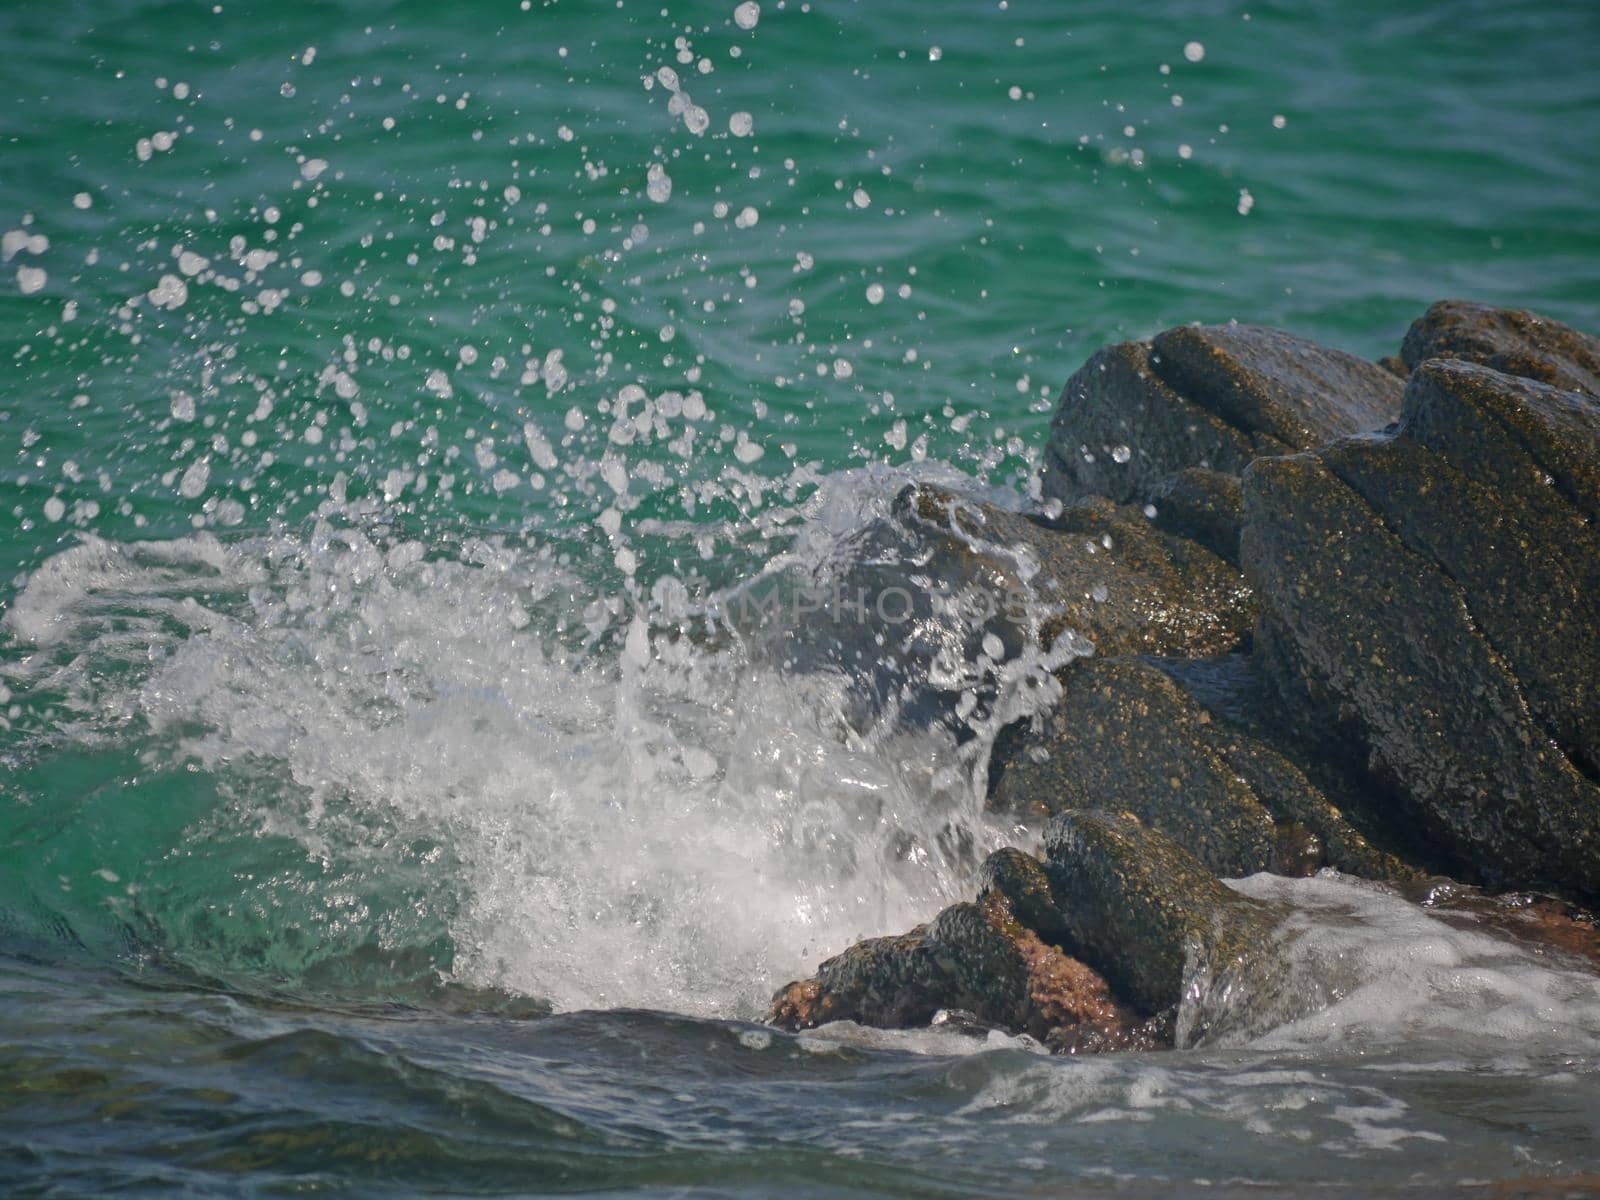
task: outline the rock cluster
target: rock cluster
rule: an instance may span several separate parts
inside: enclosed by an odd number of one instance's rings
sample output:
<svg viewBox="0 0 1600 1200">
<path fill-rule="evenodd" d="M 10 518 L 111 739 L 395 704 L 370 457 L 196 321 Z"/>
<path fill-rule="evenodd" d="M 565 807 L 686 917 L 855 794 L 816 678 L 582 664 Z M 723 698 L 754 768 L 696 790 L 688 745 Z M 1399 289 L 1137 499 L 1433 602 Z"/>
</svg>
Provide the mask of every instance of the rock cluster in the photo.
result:
<svg viewBox="0 0 1600 1200">
<path fill-rule="evenodd" d="M 1061 698 L 1049 712 L 1003 729 L 989 755 L 989 804 L 1044 829 L 1042 859 L 1007 849 L 984 863 L 979 894 L 906 935 L 860 942 L 776 996 L 772 1020 L 793 1029 L 845 1018 L 886 1027 L 924 1023 L 944 1009 L 1075 1052 L 1169 1044 L 1183 991 L 1199 976 L 1242 970 L 1269 945 L 1281 914 L 1219 882 L 1258 870 L 1301 875 L 1326 867 L 1415 889 L 1447 876 L 1468 885 L 1549 893 L 1539 912 L 1600 901 L 1600 340 L 1529 313 L 1446 300 L 1412 324 L 1397 359 L 1376 365 L 1269 328 L 1189 326 L 1098 351 L 1066 384 L 1052 423 L 1042 482 L 1046 510 L 1028 516 L 928 486 L 903 493 L 870 566 L 878 584 L 915 562 L 920 584 L 955 579 L 958 591 L 1025 592 L 1032 603 L 973 627 L 931 607 L 914 626 L 903 673 L 1066 635 L 1088 652 L 1054 669 Z M 1594 925 L 1579 911 L 1541 922 L 1584 947 Z M 879 629 L 849 649 L 863 664 L 906 642 Z M 948 697 L 973 684 L 956 671 Z"/>
</svg>

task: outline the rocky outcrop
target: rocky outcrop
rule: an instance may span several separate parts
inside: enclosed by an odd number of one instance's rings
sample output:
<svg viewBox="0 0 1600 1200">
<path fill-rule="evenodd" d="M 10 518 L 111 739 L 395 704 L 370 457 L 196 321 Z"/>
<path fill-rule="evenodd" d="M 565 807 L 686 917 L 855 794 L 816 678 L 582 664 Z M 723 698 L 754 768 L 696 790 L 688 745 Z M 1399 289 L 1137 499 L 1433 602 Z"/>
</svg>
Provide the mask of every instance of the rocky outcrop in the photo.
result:
<svg viewBox="0 0 1600 1200">
<path fill-rule="evenodd" d="M 1132 814 L 1091 811 L 1063 815 L 1050 824 L 1043 863 L 1019 851 L 1001 851 L 986 863 L 978 902 L 947 907 L 933 922 L 900 936 L 870 939 L 823 963 L 814 978 L 785 985 L 774 997 L 771 1020 L 784 1028 L 802 1029 L 844 1019 L 892 1028 L 924 1024 L 939 1010 L 956 1010 L 1013 1033 L 1029 1033 L 1059 1051 L 1153 1048 L 1169 1041 L 1186 980 L 1201 969 L 1211 975 L 1236 969 L 1269 940 L 1283 912 L 1229 890 L 1176 843 L 1143 825 Z"/>
<path fill-rule="evenodd" d="M 1397 416 L 1403 381 L 1381 366 L 1277 330 L 1245 325 L 1184 326 L 1161 333 L 1150 343 L 1124 343 L 1098 352 L 1066 383 L 1052 421 L 1042 485 L 1045 496 L 1070 500 L 1094 493 L 1122 502 L 1149 497 L 1167 477 L 1193 466 L 1235 475 L 1256 457 L 1312 448 L 1340 435 L 1382 427 Z"/>
<path fill-rule="evenodd" d="M 1600 897 L 1600 790 L 1595 786 L 1596 674 L 1600 669 L 1594 587 L 1600 551 L 1581 506 L 1546 495 L 1531 503 L 1524 487 L 1492 489 L 1472 473 L 1475 454 L 1453 455 L 1451 428 L 1517 430 L 1513 443 L 1501 443 L 1500 469 L 1581 497 L 1583 480 L 1600 462 L 1595 406 L 1584 398 L 1459 362 L 1431 361 L 1413 371 L 1400 429 L 1388 435 L 1335 443 L 1314 454 L 1258 461 L 1244 475 L 1243 563 L 1262 600 L 1262 620 L 1283 669 L 1285 694 L 1315 732 L 1335 725 L 1368 756 L 1368 767 L 1388 803 L 1396 804 L 1464 876 L 1512 886 L 1543 886 Z M 1559 446 L 1564 476 L 1581 481 L 1564 488 L 1533 446 Z"/>
<path fill-rule="evenodd" d="M 1445 301 L 1411 327 L 1400 360 L 1373 365 L 1272 330 L 1188 327 L 1100 351 L 1068 384 L 1051 429 L 1043 513 L 1024 516 L 929 487 L 907 490 L 894 509 L 901 533 L 916 537 L 914 556 L 882 558 L 885 571 L 921 570 L 1025 594 L 1032 635 L 1076 639 L 1079 655 L 1053 665 L 1054 706 L 1001 730 L 988 750 L 989 805 L 1044 834 L 1044 859 L 1005 850 L 985 862 L 976 903 L 955 906 L 910 934 L 857 945 L 777 997 L 774 1018 L 795 1027 L 844 1016 L 876 1024 L 920 1023 L 941 1007 L 1075 1052 L 1203 1037 L 1210 1022 L 1227 1022 L 1229 988 L 1286 986 L 1260 958 L 1285 914 L 1230 890 L 1218 877 L 1333 869 L 1391 883 L 1446 913 L 1596 958 L 1600 924 L 1579 906 L 1600 900 L 1600 341 L 1527 313 Z M 982 632 L 987 655 L 1020 639 L 1021 624 Z"/>
<path fill-rule="evenodd" d="M 1047 940 L 1022 919 L 1001 890 L 986 886 L 976 903 L 957 903 L 905 935 L 864 940 L 822 964 L 814 978 L 788 984 L 774 996 L 770 1020 L 790 1030 L 809 1029 L 841 1019 L 890 1029 L 921 1026 L 942 1014 L 959 1015 L 962 1023 L 1030 1035 L 1060 1053 L 1159 1048 L 1170 1039 L 1170 1016 L 1148 1019 L 1115 997 L 1103 976 Z M 1042 868 L 1032 857 L 1009 851 L 1025 861 L 1042 879 Z"/>
<path fill-rule="evenodd" d="M 1408 369 L 1433 358 L 1452 359 L 1483 365 L 1502 372 L 1593 396 L 1600 396 L 1600 340 L 1525 310 L 1504 309 L 1461 300 L 1445 300 L 1434 305 L 1408 329 L 1400 354 Z"/>
<path fill-rule="evenodd" d="M 1158 1012 L 1179 1004 L 1187 976 L 1198 967 L 1216 976 L 1236 967 L 1267 942 L 1282 912 L 1230 890 L 1177 842 L 1141 823 L 1133 814 L 1092 810 L 1061 814 L 1047 827 L 1045 868 L 1070 946 L 1145 1012 Z"/>
<path fill-rule="evenodd" d="M 1041 823 L 1058 813 L 1105 807 L 1126 810 L 1183 845 L 1213 872 L 1232 877 L 1265 870 L 1302 875 L 1330 865 L 1369 878 L 1403 878 L 1412 874 L 1402 862 L 1374 846 L 1292 760 L 1206 706 L 1153 662 L 1130 657 L 1079 662 L 1061 673 L 1062 700 L 1037 722 L 1013 725 L 998 738 L 990 759 L 991 806 Z"/>
</svg>

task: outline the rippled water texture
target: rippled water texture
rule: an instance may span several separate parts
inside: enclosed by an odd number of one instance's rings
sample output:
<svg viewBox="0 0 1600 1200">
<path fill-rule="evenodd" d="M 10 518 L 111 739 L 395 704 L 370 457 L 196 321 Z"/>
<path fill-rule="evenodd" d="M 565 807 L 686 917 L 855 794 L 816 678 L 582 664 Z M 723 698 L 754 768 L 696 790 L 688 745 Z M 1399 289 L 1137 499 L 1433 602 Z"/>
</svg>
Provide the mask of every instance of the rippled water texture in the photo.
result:
<svg viewBox="0 0 1600 1200">
<path fill-rule="evenodd" d="M 772 989 L 861 936 L 906 929 L 969 890 L 983 851 L 1029 838 L 982 813 L 982 737 L 862 719 L 846 680 L 783 671 L 787 611 L 721 625 L 753 581 L 779 591 L 845 555 L 905 482 L 923 478 L 1026 504 L 1055 392 L 1095 346 L 1191 320 L 1274 323 L 1375 358 L 1432 299 L 1462 294 L 1600 329 L 1600 10 L 1585 4 L 1265 5 L 871 2 L 98 3 L 0 8 L 0 1072 L 0 1186 L 29 1194 L 614 1192 L 1048 1194 L 1342 1183 L 1359 1192 L 1596 1172 L 1600 992 L 1591 974 L 1342 879 L 1238 881 L 1301 906 L 1262 993 L 1209 997 L 1225 1035 L 1172 1054 L 1053 1061 L 1024 1039 L 834 1028 L 795 1038 L 756 1026 Z"/>
</svg>

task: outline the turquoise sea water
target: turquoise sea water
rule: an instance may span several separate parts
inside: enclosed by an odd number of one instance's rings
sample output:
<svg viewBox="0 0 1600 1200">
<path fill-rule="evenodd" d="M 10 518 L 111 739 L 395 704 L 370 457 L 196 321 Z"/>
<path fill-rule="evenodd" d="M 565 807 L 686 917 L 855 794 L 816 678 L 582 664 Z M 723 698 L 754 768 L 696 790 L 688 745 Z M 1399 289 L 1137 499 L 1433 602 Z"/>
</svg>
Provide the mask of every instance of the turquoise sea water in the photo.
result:
<svg viewBox="0 0 1600 1200">
<path fill-rule="evenodd" d="M 1055 392 L 1095 346 L 1190 320 L 1274 323 L 1375 358 L 1431 300 L 1454 295 L 1524 306 L 1600 331 L 1600 10 L 1589 4 L 829 3 L 17 3 L 0 13 L 0 972 L 0 1187 L 31 1194 L 614 1191 L 1042 1193 L 1332 1181 L 1363 1188 L 1595 1171 L 1600 995 L 1564 968 L 1339 883 L 1287 884 L 1331 914 L 1296 960 L 1337 980 L 1322 1016 L 1261 1015 L 1237 1045 L 1071 1063 L 940 1033 L 789 1038 L 753 1027 L 771 990 L 859 936 L 904 929 L 970 889 L 970 862 L 891 851 L 956 821 L 982 846 L 1016 836 L 987 822 L 953 746 L 930 732 L 840 738 L 836 694 L 772 674 L 736 645 L 671 627 L 757 573 L 826 556 L 914 476 L 957 479 L 1025 504 Z"/>
</svg>

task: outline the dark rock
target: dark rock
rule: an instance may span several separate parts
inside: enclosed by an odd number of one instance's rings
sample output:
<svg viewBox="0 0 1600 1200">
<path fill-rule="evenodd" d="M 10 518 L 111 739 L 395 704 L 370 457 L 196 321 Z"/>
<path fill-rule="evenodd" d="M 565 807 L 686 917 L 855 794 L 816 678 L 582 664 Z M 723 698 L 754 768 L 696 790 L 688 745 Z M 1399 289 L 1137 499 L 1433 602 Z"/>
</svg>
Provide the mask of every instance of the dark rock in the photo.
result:
<svg viewBox="0 0 1600 1200">
<path fill-rule="evenodd" d="M 1100 498 L 1069 507 L 1047 522 L 930 485 L 916 485 L 898 495 L 889 518 L 874 525 L 842 561 L 829 566 L 833 576 L 812 581 L 813 591 L 835 599 L 769 631 L 771 651 L 786 668 L 803 672 L 834 669 L 861 683 L 871 714 L 892 707 L 914 719 L 929 720 L 948 715 L 957 697 L 966 692 L 987 697 L 998 661 L 1015 658 L 1029 643 L 1047 649 L 1066 634 L 1103 653 L 1206 654 L 1246 644 L 1255 621 L 1252 600 L 1239 572 L 1201 546 L 1155 529 L 1139 510 L 1122 509 Z"/>
<path fill-rule="evenodd" d="M 1246 515 L 1241 548 L 1246 571 L 1261 593 L 1263 612 L 1256 645 L 1267 648 L 1278 670 L 1291 675 L 1309 737 L 1321 737 L 1329 726 L 1347 731 L 1365 750 L 1375 782 L 1408 814 L 1417 831 L 1469 875 L 1515 886 L 1552 886 L 1593 895 L 1600 883 L 1600 794 L 1540 727 L 1519 680 L 1473 619 L 1473 601 L 1429 554 L 1412 549 L 1316 454 L 1257 461 L 1244 476 Z M 1392 451 L 1391 460 L 1407 482 L 1394 482 L 1396 497 L 1430 485 L 1412 455 Z M 1329 457 L 1348 467 L 1365 451 L 1343 447 Z M 1411 387 L 1422 388 L 1427 373 L 1418 373 Z"/>
<path fill-rule="evenodd" d="M 1328 864 L 1370 878 L 1404 878 L 1411 874 L 1399 860 L 1375 847 L 1291 760 L 1205 707 L 1154 663 L 1128 658 L 1083 660 L 1061 671 L 1062 700 L 1033 727 L 1023 722 L 1004 731 L 990 754 L 990 805 L 1040 822 L 1062 811 L 1098 808 L 1125 809 L 1172 838 L 1213 871 L 1228 877 L 1266 870 L 1302 875 Z"/>
<path fill-rule="evenodd" d="M 1152 343 L 1125 343 L 1102 349 L 1068 380 L 1053 416 L 1042 485 L 1045 496 L 1068 500 L 1096 493 L 1120 502 L 1147 498 L 1165 478 L 1190 466 L 1235 474 L 1256 457 L 1310 448 L 1342 435 L 1386 426 L 1398 412 L 1402 381 L 1386 368 L 1280 331 L 1252 326 L 1183 326 L 1158 335 Z"/>
<path fill-rule="evenodd" d="M 1160 671 L 1134 659 L 1095 659 L 1072 664 L 1062 675 L 1063 698 L 1043 719 L 1039 732 L 1025 729 L 996 745 L 992 758 L 991 806 L 1041 821 L 1061 812 L 1109 807 L 1135 813 L 1142 821 L 1170 836 L 1216 873 L 1235 877 L 1267 869 L 1272 864 L 1275 834 L 1272 818 L 1252 791 L 1215 753 L 1206 729 L 1211 717 Z"/>
<path fill-rule="evenodd" d="M 1576 514 L 1585 524 L 1600 524 L 1600 406 L 1594 400 L 1461 362 L 1435 360 L 1418 367 L 1406 398 L 1406 433 L 1512 504 L 1558 519 Z"/>
<path fill-rule="evenodd" d="M 1034 559 L 1039 567 L 1029 586 L 1051 611 L 1042 624 L 1048 641 L 1068 629 L 1083 635 L 1102 655 L 1133 653 L 1201 655 L 1225 652 L 1247 643 L 1254 620 L 1254 603 L 1240 573 L 1210 551 L 1184 538 L 1162 533 L 1138 509 L 1118 507 L 1096 496 L 1070 506 L 1054 518 L 1029 523 L 1049 534 L 1034 534 Z M 961 512 L 938 501 L 933 512 L 919 506 L 919 513 L 930 519 Z M 1022 534 L 1014 514 L 998 513 L 998 529 Z M 919 496 L 919 504 L 930 498 L 926 491 Z"/>
<path fill-rule="evenodd" d="M 1170 1022 L 1146 1020 L 1115 998 L 1103 977 L 1045 941 L 1019 918 L 1004 893 L 989 887 L 976 904 L 960 903 L 944 910 L 934 921 L 901 936 L 869 939 L 822 963 L 815 978 L 788 984 L 775 995 L 770 1020 L 793 1031 L 845 1019 L 876 1027 L 903 1028 L 927 1025 L 939 1012 L 958 1013 L 965 1024 L 1030 1034 L 1059 1052 L 1075 1053 L 1152 1048 L 1170 1043 Z M 1031 857 L 1012 850 L 998 873 L 1009 881 L 1024 877 L 1029 869 L 1042 880 L 1042 868 Z M 1032 898 L 1048 905 L 1048 892 Z"/>
<path fill-rule="evenodd" d="M 1009 1027 L 1019 1026 L 1025 1014 L 1027 970 L 1020 954 L 978 905 L 963 902 L 945 909 L 931 922 L 902 935 L 864 940 L 820 965 L 813 990 L 804 983 L 785 987 L 775 999 L 772 1021 L 787 1028 L 807 1028 L 833 1020 L 849 1019 L 872 1026 L 895 1028 L 925 1025 L 940 1008 L 963 1009 L 982 1020 Z"/>
<path fill-rule="evenodd" d="M 1402 358 L 1410 369 L 1433 358 L 1461 359 L 1567 390 L 1600 397 L 1600 340 L 1525 310 L 1503 309 L 1460 299 L 1437 302 L 1409 328 L 1403 343 Z"/>
<path fill-rule="evenodd" d="M 1127 996 L 1145 1012 L 1155 1013 L 1179 1004 L 1189 972 L 1202 970 L 1216 978 L 1266 944 L 1281 915 L 1276 908 L 1231 891 L 1174 841 L 1125 812 L 1085 811 L 1064 813 L 1053 820 L 1046 833 L 1046 869 L 1059 909 L 1068 923 L 1071 940 L 1065 948 L 1102 973 L 1118 994 Z"/>
<path fill-rule="evenodd" d="M 991 893 L 1003 897 L 1018 920 L 1046 940 L 1058 943 L 1066 934 L 1066 923 L 1056 906 L 1053 893 L 1042 863 L 1032 855 L 1014 848 L 1004 848 L 989 855 L 980 871 L 980 902 Z"/>
<path fill-rule="evenodd" d="M 1382 366 L 1278 330 L 1251 325 L 1180 326 L 1157 336 L 1152 346 L 1160 374 L 1177 390 L 1247 433 L 1270 436 L 1292 449 L 1307 449 L 1346 434 L 1382 428 L 1398 415 L 1403 384 Z"/>
<path fill-rule="evenodd" d="M 1162 531 L 1197 542 L 1233 566 L 1239 563 L 1238 544 L 1243 512 L 1242 491 L 1237 476 L 1197 467 L 1180 471 L 1160 482 L 1149 493 L 1156 511 L 1153 521 Z"/>
<path fill-rule="evenodd" d="M 1068 381 L 1059 397 L 1046 450 L 1044 495 L 1070 500 L 1085 495 L 1101 495 L 1121 503 L 1145 496 L 1153 486 L 1176 469 L 1192 465 L 1235 473 L 1258 455 L 1289 449 L 1276 441 L 1253 438 L 1200 405 L 1180 396 L 1152 370 L 1149 343 L 1128 342 L 1100 349 Z"/>
<path fill-rule="evenodd" d="M 1542 730 L 1593 776 L 1600 773 L 1600 623 L 1594 610 L 1600 601 L 1600 534 L 1571 511 L 1556 516 L 1529 508 L 1480 484 L 1402 433 L 1398 436 L 1336 443 L 1320 453 L 1325 465 L 1368 504 L 1407 548 L 1433 561 L 1461 590 L 1473 626 L 1520 684 L 1526 703 Z"/>
</svg>

